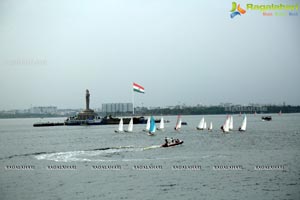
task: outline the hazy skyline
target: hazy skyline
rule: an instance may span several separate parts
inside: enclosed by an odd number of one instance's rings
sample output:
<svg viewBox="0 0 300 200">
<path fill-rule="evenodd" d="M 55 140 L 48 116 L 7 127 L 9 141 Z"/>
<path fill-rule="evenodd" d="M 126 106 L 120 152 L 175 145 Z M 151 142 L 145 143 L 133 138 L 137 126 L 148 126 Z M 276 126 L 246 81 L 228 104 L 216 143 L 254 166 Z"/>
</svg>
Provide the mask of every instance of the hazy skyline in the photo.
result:
<svg viewBox="0 0 300 200">
<path fill-rule="evenodd" d="M 145 87 L 145 94 L 135 94 L 135 106 L 163 106 L 181 104 L 193 105 L 200 104 L 218 104 L 223 101 L 242 104 L 255 103 L 275 103 L 300 104 L 299 79 L 300 39 L 300 16 L 288 17 L 264 17 L 258 12 L 248 12 L 244 15 L 230 19 L 231 1 L 207 2 L 192 0 L 183 1 L 175 0 L 155 0 L 149 1 L 127 0 L 86 1 L 46 0 L 42 1 L 34 0 L 2 0 L 0 4 L 0 82 L 1 103 L 0 109 L 20 109 L 32 106 L 44 106 L 53 105 L 62 108 L 84 108 L 85 89 L 89 89 L 91 96 L 91 108 L 98 108 L 104 103 L 132 102 L 132 83 L 136 82 Z M 237 1 L 244 7 L 248 2 L 263 4 L 278 3 L 291 4 L 300 3 L 296 1 Z"/>
</svg>

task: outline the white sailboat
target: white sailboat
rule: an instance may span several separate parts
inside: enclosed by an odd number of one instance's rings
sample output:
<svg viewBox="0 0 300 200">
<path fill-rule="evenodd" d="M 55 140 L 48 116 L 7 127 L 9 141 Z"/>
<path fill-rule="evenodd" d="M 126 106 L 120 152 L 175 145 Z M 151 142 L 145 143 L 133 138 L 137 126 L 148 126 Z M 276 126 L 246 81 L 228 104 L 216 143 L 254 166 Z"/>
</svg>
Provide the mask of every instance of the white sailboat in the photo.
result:
<svg viewBox="0 0 300 200">
<path fill-rule="evenodd" d="M 245 114 L 241 127 L 239 127 L 239 131 L 246 131 L 247 122 L 247 118 Z"/>
<path fill-rule="evenodd" d="M 229 130 L 233 130 L 233 118 L 234 117 L 230 116 L 229 121 Z"/>
<path fill-rule="evenodd" d="M 118 130 L 115 130 L 116 133 L 121 132 L 123 132 L 123 119 L 121 118 L 119 123 Z"/>
<path fill-rule="evenodd" d="M 163 130 L 164 128 L 164 121 L 163 117 L 161 117 L 160 124 L 158 130 Z"/>
<path fill-rule="evenodd" d="M 203 116 L 199 123 L 197 127 L 195 128 L 198 130 L 203 130 L 204 128 L 204 122 L 205 120 Z"/>
<path fill-rule="evenodd" d="M 230 116 L 228 116 L 225 121 L 222 127 L 221 128 L 224 133 L 228 133 L 229 131 L 229 122 Z"/>
<path fill-rule="evenodd" d="M 209 131 L 212 131 L 213 127 L 213 125 L 211 121 L 210 124 L 208 128 Z"/>
<path fill-rule="evenodd" d="M 133 118 L 131 118 L 129 124 L 128 125 L 128 129 L 124 131 L 127 132 L 132 132 L 133 130 Z"/>
<path fill-rule="evenodd" d="M 178 115 L 177 121 L 176 125 L 174 129 L 177 130 L 179 130 L 181 127 L 182 123 L 180 115 Z"/>
<path fill-rule="evenodd" d="M 150 117 L 148 117 L 146 125 L 146 128 L 142 131 L 147 131 L 148 132 L 150 128 Z"/>
</svg>

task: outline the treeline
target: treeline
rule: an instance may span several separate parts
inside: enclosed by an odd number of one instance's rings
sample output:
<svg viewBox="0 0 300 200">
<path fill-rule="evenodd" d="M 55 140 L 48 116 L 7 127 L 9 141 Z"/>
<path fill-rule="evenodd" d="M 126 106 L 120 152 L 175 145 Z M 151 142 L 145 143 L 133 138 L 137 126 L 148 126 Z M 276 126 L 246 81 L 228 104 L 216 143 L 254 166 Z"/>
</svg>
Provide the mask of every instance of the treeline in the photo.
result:
<svg viewBox="0 0 300 200">
<path fill-rule="evenodd" d="M 224 114 L 224 109 L 223 107 L 213 106 L 211 107 L 193 107 L 175 108 L 160 108 L 148 110 L 149 109 L 145 110 L 138 112 L 136 112 L 142 115 L 144 114 L 147 115 L 179 115 L 177 114 L 186 115 L 194 115 L 213 114 Z"/>
<path fill-rule="evenodd" d="M 289 105 L 287 106 L 269 106 L 265 107 L 267 108 L 267 110 L 266 112 L 263 113 L 279 113 L 281 111 L 283 113 L 300 113 L 300 106 L 293 106 Z"/>
<path fill-rule="evenodd" d="M 177 114 L 186 115 L 199 115 L 222 114 L 234 114 L 245 113 L 247 114 L 256 112 L 257 113 L 279 113 L 280 111 L 283 113 L 300 113 L 300 106 L 290 106 L 292 105 L 282 106 L 271 105 L 269 106 L 256 106 L 258 107 L 248 106 L 242 107 L 236 106 L 224 107 L 220 106 L 186 107 L 179 107 L 179 106 L 172 108 L 158 108 L 154 109 L 142 108 L 137 109 L 136 113 L 134 114 L 142 116 L 145 115 L 179 115 Z M 66 115 L 48 114 L 40 114 L 20 113 L 12 114 L 4 113 L 0 113 L 0 118 L 40 118 L 63 117 L 70 117 Z M 110 115 L 114 116 L 131 115 L 131 113 L 99 113 L 100 116 Z"/>
<path fill-rule="evenodd" d="M 0 113 L 0 118 L 4 119 L 15 118 L 47 118 L 62 117 L 66 117 L 64 116 L 52 114 L 38 114 L 22 113 L 10 114 L 4 113 Z"/>
<path fill-rule="evenodd" d="M 300 113 L 300 106 L 276 106 L 270 105 L 272 106 L 254 107 L 233 107 L 235 106 L 229 107 L 216 106 L 204 107 L 195 107 L 173 108 L 166 108 L 148 109 L 144 109 L 135 113 L 142 115 L 179 115 L 177 114 L 186 115 L 199 115 L 220 114 L 232 114 L 247 113 L 245 114 L 254 113 L 279 113 L 280 111 L 283 113 Z"/>
</svg>

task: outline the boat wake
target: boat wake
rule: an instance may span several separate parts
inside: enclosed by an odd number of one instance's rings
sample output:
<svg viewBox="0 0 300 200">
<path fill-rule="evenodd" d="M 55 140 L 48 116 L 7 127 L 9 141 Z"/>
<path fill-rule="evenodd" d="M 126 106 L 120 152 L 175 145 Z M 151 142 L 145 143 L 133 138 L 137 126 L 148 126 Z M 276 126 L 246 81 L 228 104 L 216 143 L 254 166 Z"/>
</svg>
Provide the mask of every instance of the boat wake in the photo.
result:
<svg viewBox="0 0 300 200">
<path fill-rule="evenodd" d="M 124 146 L 116 147 L 98 148 L 89 150 L 79 151 L 60 152 L 50 153 L 43 153 L 36 155 L 34 155 L 35 158 L 39 160 L 49 160 L 59 162 L 94 162 L 96 161 L 101 162 L 106 161 L 104 162 L 123 161 L 137 161 L 148 160 L 146 159 L 125 159 L 124 153 L 135 152 L 141 152 L 145 150 L 155 149 L 161 147 L 158 145 L 153 145 L 155 146 L 144 147 Z M 152 159 L 147 159 L 150 160 Z"/>
<path fill-rule="evenodd" d="M 12 159 L 13 158 L 18 157 L 22 157 L 31 156 L 44 154 L 51 153 L 53 152 L 36 152 L 34 153 L 29 153 L 23 154 L 13 155 L 6 157 L 0 158 L 0 160 Z"/>
<path fill-rule="evenodd" d="M 162 146 L 159 145 L 152 145 L 154 146 L 144 147 L 143 150 L 147 150 L 159 148 Z"/>
</svg>

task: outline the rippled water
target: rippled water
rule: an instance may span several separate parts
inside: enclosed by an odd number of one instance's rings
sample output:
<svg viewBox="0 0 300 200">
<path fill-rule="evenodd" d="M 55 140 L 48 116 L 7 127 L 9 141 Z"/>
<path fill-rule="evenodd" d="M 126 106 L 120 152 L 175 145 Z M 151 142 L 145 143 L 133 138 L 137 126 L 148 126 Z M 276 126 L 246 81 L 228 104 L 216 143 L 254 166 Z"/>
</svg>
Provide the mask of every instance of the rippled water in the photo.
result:
<svg viewBox="0 0 300 200">
<path fill-rule="evenodd" d="M 247 132 L 243 133 L 234 130 L 229 134 L 221 134 L 219 128 L 225 119 L 225 115 L 213 115 L 205 116 L 207 122 L 212 121 L 215 128 L 213 132 L 194 130 L 202 116 L 182 116 L 182 120 L 189 123 L 178 132 L 173 129 L 177 116 L 165 116 L 164 118 L 172 122 L 165 124 L 165 131 L 158 131 L 156 136 L 150 136 L 141 131 L 145 125 L 134 125 L 134 133 L 113 133 L 117 126 L 38 127 L 32 127 L 33 123 L 40 119 L 0 119 L 0 199 L 137 199 L 300 199 L 300 114 L 284 114 L 280 116 L 273 114 L 273 120 L 269 122 L 263 122 L 260 115 L 248 115 Z M 166 136 L 183 139 L 185 144 L 170 148 L 159 148 Z M 228 167 L 230 166 L 242 166 L 237 170 L 217 170 L 213 167 Z M 241 124 L 242 118 L 234 114 L 234 120 L 235 130 Z M 255 166 L 270 167 L 284 167 L 279 169 L 267 170 L 255 170 Z M 32 170 L 19 170 L 14 168 L 24 166 L 34 166 Z M 44 121 L 63 121 L 63 119 L 44 119 Z M 77 169 L 53 169 L 72 166 Z M 182 168 L 187 167 L 182 170 L 175 169 L 176 165 Z M 202 167 L 195 170 L 195 166 Z"/>
</svg>

